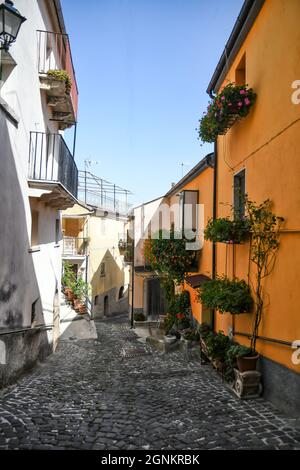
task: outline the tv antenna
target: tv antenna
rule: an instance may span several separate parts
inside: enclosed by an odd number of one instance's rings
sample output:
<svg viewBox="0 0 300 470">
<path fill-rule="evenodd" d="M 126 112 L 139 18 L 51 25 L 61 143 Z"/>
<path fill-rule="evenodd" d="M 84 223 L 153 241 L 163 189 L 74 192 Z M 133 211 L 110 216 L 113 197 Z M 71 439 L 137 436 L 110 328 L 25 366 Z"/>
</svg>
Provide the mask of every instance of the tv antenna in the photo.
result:
<svg viewBox="0 0 300 470">
<path fill-rule="evenodd" d="M 184 167 L 188 167 L 192 164 L 189 162 L 182 162 L 178 164 L 181 166 L 181 177 L 183 177 L 184 171 Z"/>
</svg>

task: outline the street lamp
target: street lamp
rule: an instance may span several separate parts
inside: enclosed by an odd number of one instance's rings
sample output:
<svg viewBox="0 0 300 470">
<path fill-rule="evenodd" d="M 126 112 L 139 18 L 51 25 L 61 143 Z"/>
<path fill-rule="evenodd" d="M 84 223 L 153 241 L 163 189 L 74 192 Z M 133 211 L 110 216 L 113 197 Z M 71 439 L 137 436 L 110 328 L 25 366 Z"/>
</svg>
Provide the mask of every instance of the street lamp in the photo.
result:
<svg viewBox="0 0 300 470">
<path fill-rule="evenodd" d="M 0 4 L 0 43 L 2 43 L 2 47 L 0 49 L 3 49 L 7 52 L 10 46 L 16 39 L 22 24 L 26 20 L 13 5 L 13 2 L 10 0 L 5 0 L 5 3 Z"/>
</svg>

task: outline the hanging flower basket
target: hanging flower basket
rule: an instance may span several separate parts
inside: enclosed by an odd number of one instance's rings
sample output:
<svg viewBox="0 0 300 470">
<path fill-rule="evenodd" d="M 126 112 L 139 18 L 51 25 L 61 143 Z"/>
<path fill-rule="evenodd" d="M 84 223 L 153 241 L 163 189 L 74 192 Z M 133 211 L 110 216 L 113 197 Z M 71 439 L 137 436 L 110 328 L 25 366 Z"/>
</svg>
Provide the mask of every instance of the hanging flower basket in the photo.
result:
<svg viewBox="0 0 300 470">
<path fill-rule="evenodd" d="M 214 242 L 226 243 L 231 244 L 239 244 L 243 242 L 248 240 L 250 235 L 250 224 L 249 220 L 245 219 L 237 219 L 231 220 L 228 218 L 218 218 L 216 219 L 209 219 L 204 232 L 205 239 Z"/>
<path fill-rule="evenodd" d="M 250 313 L 253 306 L 253 300 L 250 289 L 244 280 L 230 279 L 225 276 L 224 276 L 214 279 L 203 284 L 199 290 L 199 300 L 208 308 L 216 309 L 221 313 L 230 312 L 228 313 L 235 314 Z"/>
<path fill-rule="evenodd" d="M 236 85 L 233 83 L 229 83 L 222 90 L 208 105 L 207 111 L 199 121 L 199 138 L 204 142 L 214 142 L 218 135 L 224 135 L 235 123 L 248 114 L 255 101 L 256 95 L 251 88 L 248 88 L 247 85 Z"/>
</svg>

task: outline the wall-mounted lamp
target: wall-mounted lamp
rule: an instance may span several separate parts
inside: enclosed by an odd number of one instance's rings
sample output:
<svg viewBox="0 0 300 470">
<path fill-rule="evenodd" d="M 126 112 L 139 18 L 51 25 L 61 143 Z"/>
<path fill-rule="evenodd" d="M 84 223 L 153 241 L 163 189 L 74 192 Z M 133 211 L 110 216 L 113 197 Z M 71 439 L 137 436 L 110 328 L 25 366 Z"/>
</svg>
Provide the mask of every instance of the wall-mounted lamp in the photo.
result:
<svg viewBox="0 0 300 470">
<path fill-rule="evenodd" d="M 5 3 L 0 4 L 0 41 L 1 45 L 0 49 L 2 49 L 7 52 L 11 44 L 16 41 L 20 28 L 23 22 L 27 19 L 21 15 L 17 9 L 13 6 L 13 2 L 10 0 L 5 0 Z"/>
</svg>

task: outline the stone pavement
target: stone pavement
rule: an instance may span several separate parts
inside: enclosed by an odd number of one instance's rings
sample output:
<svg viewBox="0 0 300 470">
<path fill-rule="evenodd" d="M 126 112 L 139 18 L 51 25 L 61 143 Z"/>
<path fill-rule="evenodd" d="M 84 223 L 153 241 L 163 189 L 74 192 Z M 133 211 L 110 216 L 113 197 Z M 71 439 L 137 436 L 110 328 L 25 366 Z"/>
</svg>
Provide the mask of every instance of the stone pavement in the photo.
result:
<svg viewBox="0 0 300 470">
<path fill-rule="evenodd" d="M 0 397 L 0 449 L 181 449 L 300 449 L 300 430 L 293 427 L 273 407 L 262 400 L 242 401 L 233 395 L 221 382 L 220 378 L 209 365 L 201 366 L 199 360 L 187 361 L 180 352 L 163 355 L 137 340 L 135 333 L 128 328 L 124 316 L 97 322 L 98 340 L 78 340 L 61 342 L 57 352 L 28 375 L 23 377 L 17 384 L 1 392 Z"/>
</svg>

